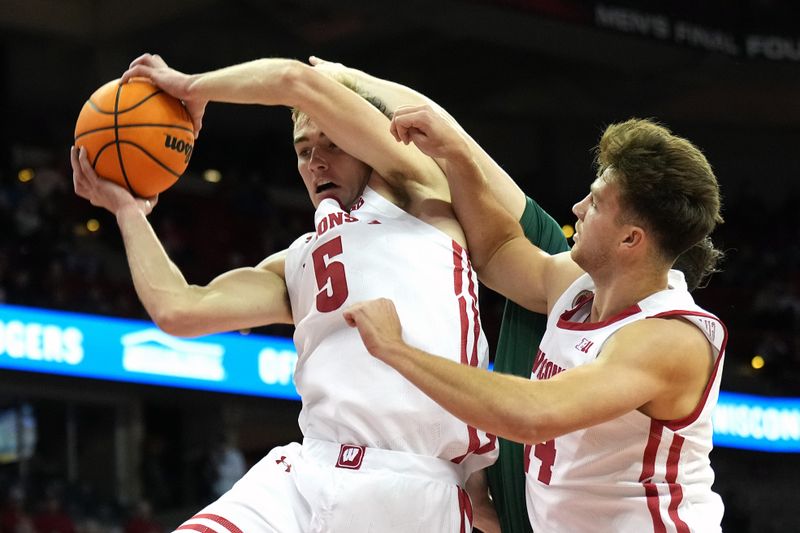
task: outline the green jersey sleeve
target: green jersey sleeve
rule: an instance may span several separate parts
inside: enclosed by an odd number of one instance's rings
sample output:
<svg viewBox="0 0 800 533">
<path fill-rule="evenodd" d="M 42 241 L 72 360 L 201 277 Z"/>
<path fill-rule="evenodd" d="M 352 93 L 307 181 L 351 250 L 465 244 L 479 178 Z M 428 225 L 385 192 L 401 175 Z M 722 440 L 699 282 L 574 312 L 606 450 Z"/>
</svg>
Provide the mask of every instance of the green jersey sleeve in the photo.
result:
<svg viewBox="0 0 800 533">
<path fill-rule="evenodd" d="M 523 445 L 499 438 L 499 460 L 488 470 L 488 478 L 494 504 L 504 533 L 531 533 L 526 505 Z M 508 300 L 505 305 L 494 364 L 494 371 L 530 378 L 534 358 L 546 326 L 546 316 L 532 312 Z M 531 198 L 527 198 L 527 204 L 520 221 L 525 235 L 534 245 L 551 254 L 569 251 L 569 246 L 558 223 Z"/>
</svg>

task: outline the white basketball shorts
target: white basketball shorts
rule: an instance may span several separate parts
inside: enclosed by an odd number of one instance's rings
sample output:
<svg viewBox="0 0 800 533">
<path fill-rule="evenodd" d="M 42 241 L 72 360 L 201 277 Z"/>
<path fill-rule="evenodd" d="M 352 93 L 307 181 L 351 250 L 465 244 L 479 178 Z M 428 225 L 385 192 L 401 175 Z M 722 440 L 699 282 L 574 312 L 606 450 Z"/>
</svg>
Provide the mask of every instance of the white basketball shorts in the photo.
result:
<svg viewBox="0 0 800 533">
<path fill-rule="evenodd" d="M 224 495 L 177 528 L 176 532 L 195 531 L 209 533 L 442 533 L 469 533 L 472 529 L 472 507 L 465 490 L 460 467 L 449 461 L 425 456 L 305 438 L 302 445 L 295 443 L 273 449 Z"/>
</svg>

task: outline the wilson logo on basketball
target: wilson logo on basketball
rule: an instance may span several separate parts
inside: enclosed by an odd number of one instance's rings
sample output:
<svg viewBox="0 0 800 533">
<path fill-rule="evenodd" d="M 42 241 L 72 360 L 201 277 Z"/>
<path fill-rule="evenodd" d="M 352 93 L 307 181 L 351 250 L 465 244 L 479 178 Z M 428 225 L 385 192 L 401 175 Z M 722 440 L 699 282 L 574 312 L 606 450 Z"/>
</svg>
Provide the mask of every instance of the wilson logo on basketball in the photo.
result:
<svg viewBox="0 0 800 533">
<path fill-rule="evenodd" d="M 356 445 L 351 445 L 343 444 L 340 449 L 340 453 L 336 465 L 337 468 L 360 469 L 365 451 L 365 447 Z"/>
<path fill-rule="evenodd" d="M 193 148 L 192 144 L 176 138 L 168 134 L 165 134 L 165 147 L 178 152 L 185 154 L 185 161 L 187 164 L 190 158 Z"/>
</svg>

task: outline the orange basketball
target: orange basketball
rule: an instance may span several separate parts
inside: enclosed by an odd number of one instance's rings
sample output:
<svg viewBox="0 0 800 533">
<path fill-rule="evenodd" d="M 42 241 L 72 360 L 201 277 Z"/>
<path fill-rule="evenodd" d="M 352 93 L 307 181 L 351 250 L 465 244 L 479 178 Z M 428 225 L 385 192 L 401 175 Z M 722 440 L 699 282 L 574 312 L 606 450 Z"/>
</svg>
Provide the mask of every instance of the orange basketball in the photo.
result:
<svg viewBox="0 0 800 533">
<path fill-rule="evenodd" d="M 120 86 L 119 80 L 110 81 L 94 92 L 84 105 L 77 120 L 75 131 L 75 145 L 85 147 L 90 162 L 99 176 L 114 181 L 139 197 L 150 197 L 163 191 L 173 185 L 185 170 L 192 154 L 194 142 L 193 127 L 190 116 L 181 102 L 144 79 L 134 79 Z"/>
</svg>

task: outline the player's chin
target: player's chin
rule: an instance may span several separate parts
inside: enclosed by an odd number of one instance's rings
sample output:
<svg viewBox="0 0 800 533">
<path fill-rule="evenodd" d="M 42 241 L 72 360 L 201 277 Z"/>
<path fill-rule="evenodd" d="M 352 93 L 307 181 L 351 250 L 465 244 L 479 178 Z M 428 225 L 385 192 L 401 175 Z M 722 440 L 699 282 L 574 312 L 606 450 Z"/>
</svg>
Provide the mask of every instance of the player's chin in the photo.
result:
<svg viewBox="0 0 800 533">
<path fill-rule="evenodd" d="M 340 191 L 338 189 L 330 189 L 316 195 L 318 204 L 327 199 L 331 199 L 335 201 L 339 204 L 342 209 L 346 209 L 348 205 L 347 198 L 344 198 Z"/>
</svg>

